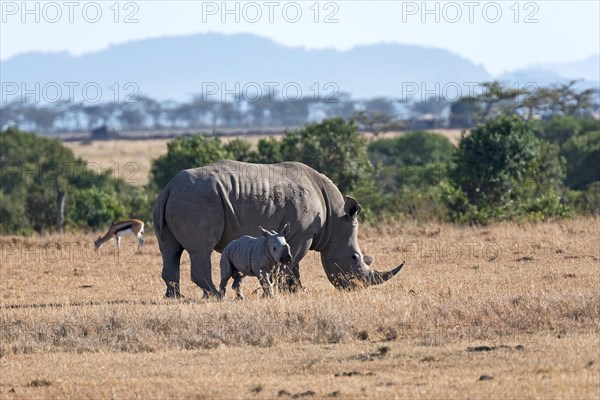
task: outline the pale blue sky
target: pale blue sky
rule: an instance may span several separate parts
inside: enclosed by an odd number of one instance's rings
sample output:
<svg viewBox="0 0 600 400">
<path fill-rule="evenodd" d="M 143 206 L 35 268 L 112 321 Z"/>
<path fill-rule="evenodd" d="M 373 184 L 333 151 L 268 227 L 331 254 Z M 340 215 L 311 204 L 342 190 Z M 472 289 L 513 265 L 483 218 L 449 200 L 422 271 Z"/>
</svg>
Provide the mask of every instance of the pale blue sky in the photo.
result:
<svg viewBox="0 0 600 400">
<path fill-rule="evenodd" d="M 114 1 L 76 1 L 70 6 L 59 0 L 50 6 L 47 1 L 29 1 L 27 6 L 30 13 L 25 13 L 20 1 L 1 0 L 0 58 L 4 60 L 20 53 L 32 51 L 66 51 L 75 54 L 97 51 L 111 45 L 144 38 L 210 32 L 237 33 L 252 33 L 270 38 L 285 45 L 319 48 L 333 47 L 344 50 L 356 45 L 383 42 L 415 44 L 448 49 L 484 66 L 492 75 L 534 64 L 572 61 L 585 58 L 600 51 L 600 1 L 455 1 L 414 1 L 307 1 L 289 2 L 283 1 L 227 2 L 227 6 L 234 13 L 224 14 L 223 1 Z M 128 15 L 133 23 L 123 23 Z M 332 23 L 324 23 L 327 16 Z M 296 17 L 298 8 L 302 15 Z"/>
</svg>

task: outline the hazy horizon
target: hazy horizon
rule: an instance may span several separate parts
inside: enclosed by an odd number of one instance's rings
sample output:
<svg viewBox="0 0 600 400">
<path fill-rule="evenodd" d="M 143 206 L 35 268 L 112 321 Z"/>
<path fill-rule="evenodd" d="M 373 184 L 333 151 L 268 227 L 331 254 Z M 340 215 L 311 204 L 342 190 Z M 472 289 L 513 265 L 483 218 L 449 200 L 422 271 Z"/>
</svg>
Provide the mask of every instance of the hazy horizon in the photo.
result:
<svg viewBox="0 0 600 400">
<path fill-rule="evenodd" d="M 600 54 L 600 4 L 595 1 L 479 2 L 393 2 L 381 1 L 291 2 L 229 2 L 226 9 L 221 7 L 222 2 L 157 1 L 113 2 L 75 2 L 71 9 L 62 3 L 52 6 L 39 2 L 31 2 L 24 9 L 21 2 L 1 1 L 2 19 L 0 41 L 0 60 L 5 61 L 20 54 L 35 52 L 67 52 L 75 56 L 101 51 L 115 45 L 151 38 L 182 36 L 205 33 L 246 33 L 267 38 L 287 47 L 347 50 L 358 46 L 385 43 L 407 44 L 447 50 L 483 67 L 493 76 L 533 66 L 580 61 Z"/>
</svg>

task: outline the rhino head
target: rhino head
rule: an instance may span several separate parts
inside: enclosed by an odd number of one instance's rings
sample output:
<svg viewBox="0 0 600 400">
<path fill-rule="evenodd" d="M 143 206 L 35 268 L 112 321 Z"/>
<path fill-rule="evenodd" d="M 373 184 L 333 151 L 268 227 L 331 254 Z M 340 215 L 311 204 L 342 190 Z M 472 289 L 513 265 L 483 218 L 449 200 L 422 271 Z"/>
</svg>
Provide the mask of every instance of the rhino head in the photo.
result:
<svg viewBox="0 0 600 400">
<path fill-rule="evenodd" d="M 358 244 L 357 236 L 358 230 L 357 216 L 360 212 L 362 206 L 353 198 L 347 195 L 344 207 L 344 215 L 337 217 L 332 217 L 329 243 L 321 253 L 321 260 L 327 276 L 331 283 L 339 289 L 351 289 L 361 286 L 380 284 L 390 279 L 400 271 L 404 263 L 389 271 L 381 272 L 371 269 L 369 265 L 373 262 L 373 256 L 363 256 Z"/>
</svg>

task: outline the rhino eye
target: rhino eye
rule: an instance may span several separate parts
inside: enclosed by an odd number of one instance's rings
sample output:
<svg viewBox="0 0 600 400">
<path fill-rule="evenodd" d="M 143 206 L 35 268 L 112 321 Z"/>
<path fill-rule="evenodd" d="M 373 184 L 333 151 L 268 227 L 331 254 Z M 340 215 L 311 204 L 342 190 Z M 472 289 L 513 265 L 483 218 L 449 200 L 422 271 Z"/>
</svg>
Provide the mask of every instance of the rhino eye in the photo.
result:
<svg viewBox="0 0 600 400">
<path fill-rule="evenodd" d="M 276 251 L 276 247 L 273 247 L 273 251 Z"/>
</svg>

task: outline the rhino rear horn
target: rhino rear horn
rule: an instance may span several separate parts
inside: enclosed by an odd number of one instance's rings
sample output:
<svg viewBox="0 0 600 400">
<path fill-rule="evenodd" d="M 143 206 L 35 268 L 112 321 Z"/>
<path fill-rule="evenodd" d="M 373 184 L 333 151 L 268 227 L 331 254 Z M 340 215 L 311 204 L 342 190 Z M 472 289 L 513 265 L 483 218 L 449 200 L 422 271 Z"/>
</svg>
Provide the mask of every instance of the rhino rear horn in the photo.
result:
<svg viewBox="0 0 600 400">
<path fill-rule="evenodd" d="M 401 270 L 405 263 L 404 260 L 400 265 L 393 269 L 389 271 L 384 272 L 374 271 L 370 271 L 367 277 L 367 282 L 372 285 L 377 285 L 386 282 L 394 276 Z"/>
</svg>

